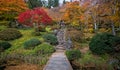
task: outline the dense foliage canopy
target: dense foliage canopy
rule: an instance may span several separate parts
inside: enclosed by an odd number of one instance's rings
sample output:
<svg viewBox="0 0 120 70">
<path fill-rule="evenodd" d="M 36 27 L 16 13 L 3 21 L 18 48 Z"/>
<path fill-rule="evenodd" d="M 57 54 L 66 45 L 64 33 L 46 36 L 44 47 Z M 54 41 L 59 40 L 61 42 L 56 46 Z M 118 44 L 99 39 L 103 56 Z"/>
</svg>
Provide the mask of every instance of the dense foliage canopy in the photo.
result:
<svg viewBox="0 0 120 70">
<path fill-rule="evenodd" d="M 23 0 L 0 0 L 0 19 L 3 20 L 11 20 L 15 18 L 15 16 L 16 18 L 18 14 L 28 9 L 27 6 Z"/>
<path fill-rule="evenodd" d="M 34 22 L 35 23 L 38 25 L 43 24 L 47 25 L 45 24 L 50 24 L 52 20 L 47 14 L 44 10 L 45 9 L 40 8 L 36 8 L 32 10 L 28 10 L 20 14 L 19 13 L 18 21 L 22 24 L 30 26 L 33 26 Z"/>
</svg>

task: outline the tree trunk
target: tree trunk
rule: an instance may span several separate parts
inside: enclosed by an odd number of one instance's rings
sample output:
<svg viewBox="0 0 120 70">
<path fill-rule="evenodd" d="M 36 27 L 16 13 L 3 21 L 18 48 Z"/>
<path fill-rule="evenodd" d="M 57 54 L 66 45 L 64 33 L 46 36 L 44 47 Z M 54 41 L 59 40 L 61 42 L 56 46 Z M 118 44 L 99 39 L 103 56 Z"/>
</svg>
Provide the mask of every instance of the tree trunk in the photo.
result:
<svg viewBox="0 0 120 70">
<path fill-rule="evenodd" d="M 96 22 L 94 22 L 94 26 L 95 30 L 97 30 L 97 26 Z"/>
<path fill-rule="evenodd" d="M 94 29 L 95 33 L 97 33 L 97 29 L 98 29 L 96 20 L 97 18 L 96 17 L 98 16 L 91 14 L 93 19 Z"/>
<path fill-rule="evenodd" d="M 94 20 L 94 30 L 96 34 L 98 29 L 98 28 L 95 18 Z"/>
<path fill-rule="evenodd" d="M 111 24 L 112 30 L 112 34 L 115 35 L 116 35 L 114 23 L 114 22 L 113 20 Z M 116 0 L 114 2 L 113 14 L 112 12 L 113 16 L 116 12 L 116 5 L 115 7 L 116 3 Z"/>
<path fill-rule="evenodd" d="M 119 24 L 119 31 L 120 29 L 120 22 Z"/>
<path fill-rule="evenodd" d="M 111 25 L 112 29 L 112 34 L 115 35 L 116 35 L 114 23 L 112 21 Z"/>
</svg>

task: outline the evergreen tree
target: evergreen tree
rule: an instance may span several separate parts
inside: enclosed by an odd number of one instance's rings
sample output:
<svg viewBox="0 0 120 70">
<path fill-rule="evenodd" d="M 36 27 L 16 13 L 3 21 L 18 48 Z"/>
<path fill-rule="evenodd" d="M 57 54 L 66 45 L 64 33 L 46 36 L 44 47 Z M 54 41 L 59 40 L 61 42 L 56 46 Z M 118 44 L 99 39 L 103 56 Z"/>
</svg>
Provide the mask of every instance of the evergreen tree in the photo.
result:
<svg viewBox="0 0 120 70">
<path fill-rule="evenodd" d="M 29 8 L 31 8 L 32 9 L 36 7 L 42 7 L 43 6 L 41 0 L 28 0 L 28 3 L 27 1 Z"/>
<path fill-rule="evenodd" d="M 47 7 L 48 6 L 48 2 L 44 0 L 41 0 L 41 2 L 43 7 Z"/>
<path fill-rule="evenodd" d="M 54 4 L 53 7 L 55 7 L 59 6 L 59 0 L 54 0 Z"/>
<path fill-rule="evenodd" d="M 48 0 L 48 8 L 52 8 L 50 7 L 55 5 L 52 4 L 54 4 L 54 0 Z"/>
<path fill-rule="evenodd" d="M 50 8 L 52 7 L 50 6 L 55 7 L 59 6 L 59 0 L 48 0 L 48 8 Z"/>
</svg>

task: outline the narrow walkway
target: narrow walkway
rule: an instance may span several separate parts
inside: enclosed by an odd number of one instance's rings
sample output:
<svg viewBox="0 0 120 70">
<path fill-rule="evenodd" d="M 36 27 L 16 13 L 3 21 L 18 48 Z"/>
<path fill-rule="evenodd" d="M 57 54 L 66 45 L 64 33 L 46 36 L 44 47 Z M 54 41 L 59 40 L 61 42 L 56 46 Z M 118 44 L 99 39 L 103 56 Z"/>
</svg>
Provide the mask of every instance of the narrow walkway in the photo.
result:
<svg viewBox="0 0 120 70">
<path fill-rule="evenodd" d="M 48 62 L 46 66 L 43 70 L 73 70 L 66 56 L 62 50 L 61 52 L 57 52 L 53 53 L 53 54 Z"/>
<path fill-rule="evenodd" d="M 48 62 L 46 66 L 45 66 L 43 70 L 73 70 L 72 67 L 69 62 L 65 54 L 65 49 L 64 44 L 65 40 L 64 35 L 65 31 L 61 29 L 58 33 L 57 35 L 58 41 L 59 42 L 58 46 L 55 47 L 57 48 L 55 53 L 53 53 Z"/>
</svg>

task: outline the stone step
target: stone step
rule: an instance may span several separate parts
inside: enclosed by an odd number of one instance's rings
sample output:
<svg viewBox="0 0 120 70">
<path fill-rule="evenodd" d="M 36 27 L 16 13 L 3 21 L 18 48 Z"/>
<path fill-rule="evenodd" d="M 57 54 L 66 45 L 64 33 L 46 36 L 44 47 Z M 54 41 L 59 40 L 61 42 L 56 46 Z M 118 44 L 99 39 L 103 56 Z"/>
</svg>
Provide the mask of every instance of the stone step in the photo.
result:
<svg viewBox="0 0 120 70">
<path fill-rule="evenodd" d="M 56 49 L 61 50 L 65 50 L 65 48 L 63 47 L 56 47 Z"/>
<path fill-rule="evenodd" d="M 56 45 L 56 50 L 65 50 L 65 46 L 64 48 L 63 45 L 58 45 L 57 47 Z"/>
</svg>

